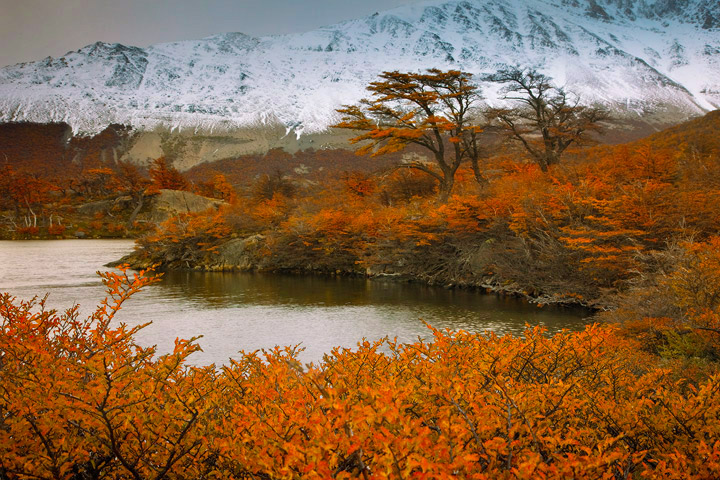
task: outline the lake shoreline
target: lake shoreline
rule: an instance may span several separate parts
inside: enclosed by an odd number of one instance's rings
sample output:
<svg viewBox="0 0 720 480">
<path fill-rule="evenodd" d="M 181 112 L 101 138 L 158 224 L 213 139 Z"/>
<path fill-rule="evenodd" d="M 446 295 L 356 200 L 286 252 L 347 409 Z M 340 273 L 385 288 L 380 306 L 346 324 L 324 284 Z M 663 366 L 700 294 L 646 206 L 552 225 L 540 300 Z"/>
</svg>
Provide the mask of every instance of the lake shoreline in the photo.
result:
<svg viewBox="0 0 720 480">
<path fill-rule="evenodd" d="M 276 272 L 209 271 L 166 269 L 158 283 L 148 286 L 124 304 L 116 319 L 132 327 L 151 322 L 139 332 L 138 340 L 143 347 L 156 345 L 160 354 L 173 352 L 175 338 L 199 338 L 198 343 L 204 350 L 193 354 L 192 363 L 197 365 L 224 364 L 241 350 L 249 351 L 301 344 L 305 349 L 300 360 L 318 362 L 335 347 L 354 348 L 364 339 L 373 341 L 386 337 L 409 343 L 421 338 L 432 339 L 431 324 L 434 328 L 522 336 L 528 326 L 542 326 L 550 336 L 564 330 L 582 331 L 589 322 L 586 310 L 550 306 L 539 308 L 515 297 L 489 294 L 462 288 L 447 289 L 385 275 L 370 279 L 359 275 Z M 101 266 L 132 251 L 133 243 L 127 240 L 66 240 L 57 242 L 35 241 L 0 241 L 0 290 L 19 299 L 43 298 L 48 293 L 47 307 L 61 311 L 79 304 L 80 319 L 91 315 L 108 292 L 95 272 L 109 270 Z"/>
<path fill-rule="evenodd" d="M 146 270 L 152 268 L 158 271 L 228 272 L 250 272 L 305 276 L 365 278 L 376 281 L 387 281 L 399 283 L 410 283 L 447 289 L 457 289 L 475 291 L 479 293 L 518 298 L 529 304 L 540 306 L 554 306 L 564 308 L 581 308 L 591 315 L 609 309 L 611 305 L 598 302 L 591 303 L 573 296 L 552 295 L 539 292 L 527 292 L 517 285 L 500 283 L 493 275 L 482 275 L 472 279 L 449 278 L 432 278 L 424 272 L 413 273 L 388 271 L 379 271 L 341 268 L 329 270 L 309 263 L 305 268 L 268 268 L 247 247 L 247 241 L 257 236 L 252 236 L 247 238 L 231 240 L 227 243 L 238 242 L 243 243 L 242 253 L 239 257 L 236 252 L 223 259 L 223 246 L 219 250 L 220 254 L 210 254 L 205 256 L 202 261 L 191 264 L 187 260 L 184 266 L 181 262 L 151 255 L 147 249 L 140 248 L 121 258 L 106 265 L 111 268 L 126 264 L 133 270 Z"/>
</svg>

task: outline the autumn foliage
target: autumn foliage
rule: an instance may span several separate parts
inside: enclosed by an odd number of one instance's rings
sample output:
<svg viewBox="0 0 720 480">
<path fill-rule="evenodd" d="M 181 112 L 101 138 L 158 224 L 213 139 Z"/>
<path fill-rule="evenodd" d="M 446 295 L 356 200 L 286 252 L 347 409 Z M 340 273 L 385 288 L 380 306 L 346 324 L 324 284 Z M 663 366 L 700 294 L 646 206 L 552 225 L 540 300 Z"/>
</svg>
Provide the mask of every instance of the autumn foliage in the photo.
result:
<svg viewBox="0 0 720 480">
<path fill-rule="evenodd" d="M 699 379 L 676 377 L 611 327 L 592 326 L 580 333 L 562 333 L 548 338 L 541 329 L 528 329 L 523 337 L 433 331 L 433 340 L 400 345 L 390 340 L 363 342 L 354 349 L 335 349 L 318 364 L 302 366 L 296 358 L 297 348 L 277 348 L 273 351 L 244 353 L 224 367 L 197 367 L 187 364 L 197 347 L 192 340 L 177 340 L 173 353 L 157 356 L 153 348 L 138 346 L 133 337 L 142 326 L 131 328 L 113 323 L 113 316 L 130 295 L 152 281 L 141 276 L 102 274 L 111 296 L 89 318 L 80 320 L 76 308 L 63 313 L 48 310 L 44 301 L 20 302 L 6 295 L 0 298 L 0 409 L 0 475 L 4 478 L 264 478 L 609 478 L 717 478 L 720 473 L 720 376 Z"/>
<path fill-rule="evenodd" d="M 154 160 L 149 170 L 149 174 L 151 179 L 151 185 L 153 189 L 158 189 L 187 190 L 189 186 L 187 181 L 179 171 L 171 165 L 168 165 L 167 161 L 163 156 Z"/>
</svg>

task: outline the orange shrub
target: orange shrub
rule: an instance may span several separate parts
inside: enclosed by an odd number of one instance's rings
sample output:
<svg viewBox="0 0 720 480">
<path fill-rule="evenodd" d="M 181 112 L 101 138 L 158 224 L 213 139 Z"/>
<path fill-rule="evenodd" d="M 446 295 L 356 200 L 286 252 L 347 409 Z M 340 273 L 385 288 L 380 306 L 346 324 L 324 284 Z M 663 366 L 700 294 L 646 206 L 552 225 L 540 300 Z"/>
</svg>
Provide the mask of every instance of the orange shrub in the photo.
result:
<svg viewBox="0 0 720 480">
<path fill-rule="evenodd" d="M 198 348 L 192 341 L 177 340 L 173 353 L 156 357 L 154 349 L 138 346 L 132 337 L 141 327 L 111 326 L 113 316 L 128 297 L 149 282 L 141 277 L 108 273 L 103 275 L 111 297 L 87 320 L 79 320 L 76 308 L 61 314 L 45 308 L 45 303 L 18 302 L 7 295 L 0 296 L 0 405 L 3 415 L 0 431 L 0 465 L 5 478 L 368 478 L 523 478 L 637 478 L 708 479 L 720 476 L 720 377 L 714 375 L 694 385 L 672 376 L 638 351 L 638 344 L 619 337 L 613 327 L 590 326 L 584 331 L 547 337 L 541 329 L 528 329 L 524 337 L 433 331 L 433 341 L 399 344 L 385 340 L 361 343 L 356 349 L 335 349 L 319 364 L 303 367 L 297 359 L 297 347 L 245 354 L 221 368 L 186 366 L 187 357 Z"/>
<path fill-rule="evenodd" d="M 51 235 L 56 236 L 60 236 L 64 234 L 66 230 L 66 226 L 64 225 L 59 224 L 55 224 L 48 227 L 48 234 Z"/>
<path fill-rule="evenodd" d="M 225 212 L 211 209 L 205 212 L 193 213 L 185 213 L 169 218 L 158 227 L 155 232 L 147 235 L 138 241 L 145 246 L 144 253 L 149 260 L 149 264 L 161 263 L 175 267 L 189 267 L 208 259 L 216 250 L 219 244 L 226 240 L 230 233 L 230 229 L 225 220 Z"/>
<path fill-rule="evenodd" d="M 29 226 L 27 227 L 18 227 L 17 230 L 17 234 L 28 237 L 38 235 L 40 230 L 39 227 L 33 226 Z"/>
</svg>

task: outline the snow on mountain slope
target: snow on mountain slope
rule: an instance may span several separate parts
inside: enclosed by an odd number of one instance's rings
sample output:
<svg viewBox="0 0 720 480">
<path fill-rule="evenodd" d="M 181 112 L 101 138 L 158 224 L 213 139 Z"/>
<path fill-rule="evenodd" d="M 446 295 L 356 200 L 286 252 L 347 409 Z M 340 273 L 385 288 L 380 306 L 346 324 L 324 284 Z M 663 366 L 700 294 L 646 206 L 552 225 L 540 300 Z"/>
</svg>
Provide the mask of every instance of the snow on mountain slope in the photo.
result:
<svg viewBox="0 0 720 480">
<path fill-rule="evenodd" d="M 194 41 L 182 41 L 141 48 L 99 42 L 63 56 L 0 68 L 0 121 L 68 122 L 76 132 L 96 133 L 111 123 L 129 124 L 142 130 L 158 127 L 204 130 L 223 130 L 241 126 L 280 125 L 297 134 L 322 131 L 338 119 L 335 108 L 355 102 L 366 95 L 365 86 L 384 70 L 462 69 L 480 77 L 507 65 L 534 65 L 589 103 L 602 102 L 615 110 L 621 116 L 669 118 L 676 120 L 720 107 L 720 4 L 713 0 L 456 0 L 419 3 L 301 34 L 253 38 L 240 33 L 221 34 Z M 483 90 L 490 103 L 498 103 L 498 86 L 483 83 Z"/>
</svg>

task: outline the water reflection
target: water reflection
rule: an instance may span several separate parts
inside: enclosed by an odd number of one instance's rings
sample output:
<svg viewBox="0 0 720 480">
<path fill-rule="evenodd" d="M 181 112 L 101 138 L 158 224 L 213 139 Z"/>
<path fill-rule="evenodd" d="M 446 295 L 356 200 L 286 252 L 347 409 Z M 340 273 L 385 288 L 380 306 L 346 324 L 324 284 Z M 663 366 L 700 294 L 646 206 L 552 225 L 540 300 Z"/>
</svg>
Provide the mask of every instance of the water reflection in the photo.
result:
<svg viewBox="0 0 720 480">
<path fill-rule="evenodd" d="M 441 329 L 489 330 L 499 333 L 521 333 L 526 325 L 542 325 L 552 332 L 583 327 L 583 311 L 531 306 L 518 300 L 464 290 L 449 290 L 387 280 L 369 280 L 358 278 L 235 273 L 168 272 L 161 282 L 148 288 L 132 299 L 118 315 L 117 320 L 133 325 L 150 321 L 154 323 L 140 332 L 138 339 L 141 344 L 158 346 L 160 352 L 171 351 L 175 337 L 186 338 L 203 335 L 199 342 L 204 351 L 194 355 L 191 360 L 197 364 L 224 363 L 240 350 L 250 351 L 282 345 L 302 344 L 306 349 L 300 358 L 304 361 L 318 361 L 335 346 L 351 347 L 364 338 L 372 340 L 388 336 L 406 342 L 430 335 L 423 321 Z M 50 305 L 65 307 L 79 302 L 87 313 L 103 296 L 102 288 L 94 272 L 132 248 L 132 242 L 82 240 L 61 242 L 0 242 L 0 291 L 8 291 L 24 298 L 50 291 Z"/>
<path fill-rule="evenodd" d="M 159 285 L 148 291 L 144 302 L 162 306 L 161 311 L 156 312 L 152 330 L 172 318 L 173 333 L 182 332 L 186 336 L 196 335 L 200 331 L 204 336 L 200 345 L 213 345 L 199 356 L 209 361 L 222 363 L 239 349 L 252 350 L 280 345 L 302 344 L 306 349 L 301 358 L 307 361 L 319 359 L 334 346 L 353 346 L 363 338 L 372 340 L 386 336 L 406 342 L 430 335 L 423 321 L 441 329 L 480 331 L 489 330 L 499 333 L 521 333 L 527 325 L 542 325 L 552 331 L 583 328 L 582 311 L 532 306 L 516 299 L 485 295 L 475 291 L 442 289 L 407 283 L 356 278 L 233 273 L 169 272 Z M 153 342 L 161 344 L 167 331 L 150 332 Z M 194 312 L 187 321 L 188 308 Z"/>
<path fill-rule="evenodd" d="M 533 306 L 515 298 L 484 294 L 474 290 L 447 289 L 391 280 L 338 277 L 219 272 L 194 272 L 182 271 L 165 273 L 162 281 L 157 288 L 163 291 L 163 297 L 180 299 L 208 308 L 225 308 L 242 305 L 263 305 L 324 308 L 328 307 L 369 306 L 390 310 L 397 309 L 425 313 L 438 320 L 448 317 L 461 318 L 467 316 L 474 319 L 501 320 L 513 323 L 507 331 L 521 331 L 525 322 L 532 324 L 542 324 L 554 331 L 564 328 L 576 328 L 581 310 L 555 307 L 542 307 Z"/>
</svg>

